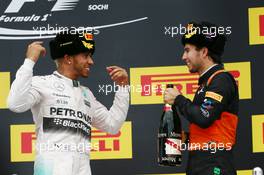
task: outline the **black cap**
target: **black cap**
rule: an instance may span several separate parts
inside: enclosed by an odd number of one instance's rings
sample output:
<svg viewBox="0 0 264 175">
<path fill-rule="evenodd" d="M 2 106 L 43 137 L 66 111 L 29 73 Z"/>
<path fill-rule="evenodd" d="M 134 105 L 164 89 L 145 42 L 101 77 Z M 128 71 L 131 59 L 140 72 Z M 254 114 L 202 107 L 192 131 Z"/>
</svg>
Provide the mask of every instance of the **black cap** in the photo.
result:
<svg viewBox="0 0 264 175">
<path fill-rule="evenodd" d="M 218 32 L 218 28 L 219 27 L 214 24 L 207 22 L 195 23 L 197 22 L 189 22 L 187 26 L 187 30 L 185 34 L 183 35 L 182 40 L 181 39 L 183 45 L 188 44 L 186 43 L 192 44 L 200 48 L 203 47 L 207 47 L 213 60 L 218 63 L 221 63 L 221 57 L 224 51 L 225 41 L 226 43 L 226 37 L 225 35 Z"/>
<path fill-rule="evenodd" d="M 50 47 L 51 57 L 53 60 L 64 57 L 65 54 L 72 55 L 73 55 L 85 52 L 89 52 L 92 54 L 94 53 L 95 49 L 95 42 L 93 39 L 93 34 L 91 33 L 76 33 L 68 31 L 63 31 L 65 32 L 58 33 L 55 38 L 54 40 L 50 41 L 49 45 Z"/>
</svg>

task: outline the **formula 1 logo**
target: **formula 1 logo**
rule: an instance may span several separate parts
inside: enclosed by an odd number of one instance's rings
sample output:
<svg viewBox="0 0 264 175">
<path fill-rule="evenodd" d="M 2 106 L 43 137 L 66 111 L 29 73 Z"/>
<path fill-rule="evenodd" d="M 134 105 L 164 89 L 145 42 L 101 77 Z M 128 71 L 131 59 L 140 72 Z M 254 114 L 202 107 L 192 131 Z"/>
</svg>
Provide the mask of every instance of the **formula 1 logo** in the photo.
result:
<svg viewBox="0 0 264 175">
<path fill-rule="evenodd" d="M 31 8 L 32 7 L 36 7 L 37 2 L 35 1 L 37 0 L 12 0 L 4 12 L 4 14 L 0 16 L 0 22 L 5 23 L 21 23 L 40 22 L 45 22 L 49 20 L 47 19 L 53 15 L 49 12 L 62 11 L 69 10 L 73 10 L 74 8 L 77 4 L 79 0 L 45 0 L 49 3 L 55 1 L 55 3 L 51 10 L 44 14 L 36 14 L 34 13 L 25 15 L 17 15 L 17 13 L 19 13 L 23 7 L 29 4 Z M 3 31 L 6 36 L 7 31 L 11 32 L 11 29 L 1 28 L 0 31 L 3 30 Z M 16 32 L 19 33 L 19 31 Z M 30 9 L 29 12 L 31 11 Z"/>
<path fill-rule="evenodd" d="M 57 0 L 57 1 L 51 10 L 52 11 L 60 11 L 69 10 L 73 10 L 76 5 L 77 4 L 79 0 Z M 21 9 L 25 3 L 35 3 L 36 0 L 12 0 L 8 7 L 7 8 L 4 13 L 18 13 Z M 52 0 L 47 0 L 48 2 L 52 2 Z"/>
<path fill-rule="evenodd" d="M 64 26 L 61 25 L 54 22 L 57 16 L 60 17 L 61 15 L 65 16 L 67 15 L 65 11 L 70 11 L 75 9 L 79 3 L 78 8 L 83 8 L 86 4 L 88 7 L 87 11 L 102 11 L 109 10 L 109 4 L 89 4 L 89 1 L 82 1 L 83 4 L 81 4 L 80 0 L 45 0 L 41 1 L 35 0 L 10 0 L 10 3 L 3 10 L 3 14 L 0 14 L 0 22 L 1 26 L 10 25 L 14 24 L 16 28 L 8 27 L 0 27 L 0 40 L 16 40 L 41 39 L 54 38 L 56 34 L 64 31 L 84 32 L 86 33 L 93 32 L 94 35 L 98 35 L 100 30 L 104 28 L 115 27 L 122 25 L 125 25 L 142 21 L 148 19 L 148 17 L 144 17 L 108 24 L 103 24 L 95 26 L 90 25 L 91 21 L 89 21 L 89 26 L 84 25 L 82 26 L 75 26 L 68 23 Z M 39 6 L 44 3 L 48 5 L 48 8 L 43 8 L 39 9 Z M 17 24 L 22 25 L 23 29 L 17 28 Z M 63 13 L 51 13 L 53 12 L 57 12 L 59 11 L 64 11 Z M 49 23 L 50 18 L 54 19 Z M 79 16 L 75 16 L 78 18 L 79 20 Z M 71 16 L 75 17 L 73 16 L 71 12 Z"/>
<path fill-rule="evenodd" d="M 190 74 L 186 66 L 168 66 L 166 67 L 156 67 L 134 68 L 130 68 L 130 76 L 131 84 L 130 88 L 131 96 L 131 104 L 156 104 L 163 103 L 163 91 L 165 90 L 166 84 L 174 84 L 178 89 L 184 95 L 188 98 L 192 99 L 194 95 L 198 88 L 198 74 Z M 251 99 L 251 79 L 250 62 L 241 62 L 239 63 L 225 63 L 225 69 L 231 73 L 235 79 L 238 85 L 239 89 L 240 99 Z"/>
</svg>

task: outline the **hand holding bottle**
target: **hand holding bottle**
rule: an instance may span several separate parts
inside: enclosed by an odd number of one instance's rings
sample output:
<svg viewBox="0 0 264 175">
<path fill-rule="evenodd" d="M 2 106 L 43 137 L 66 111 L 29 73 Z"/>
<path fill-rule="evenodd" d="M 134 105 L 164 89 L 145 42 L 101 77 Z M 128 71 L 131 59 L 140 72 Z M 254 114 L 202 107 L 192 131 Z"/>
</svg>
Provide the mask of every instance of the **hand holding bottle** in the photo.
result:
<svg viewBox="0 0 264 175">
<path fill-rule="evenodd" d="M 182 131 L 181 122 L 177 112 L 173 112 L 170 104 L 166 103 L 165 104 L 160 122 L 160 124 L 158 136 L 158 161 L 159 165 L 166 166 L 180 166 L 182 161 L 181 144 L 182 137 L 181 133 Z M 168 90 L 169 89 L 173 89 L 173 86 L 174 85 L 171 84 L 167 85 Z"/>
<path fill-rule="evenodd" d="M 170 105 L 174 104 L 174 101 L 178 95 L 181 95 L 180 91 L 176 88 L 167 87 L 165 91 L 164 92 L 164 103 L 170 104 Z"/>
</svg>

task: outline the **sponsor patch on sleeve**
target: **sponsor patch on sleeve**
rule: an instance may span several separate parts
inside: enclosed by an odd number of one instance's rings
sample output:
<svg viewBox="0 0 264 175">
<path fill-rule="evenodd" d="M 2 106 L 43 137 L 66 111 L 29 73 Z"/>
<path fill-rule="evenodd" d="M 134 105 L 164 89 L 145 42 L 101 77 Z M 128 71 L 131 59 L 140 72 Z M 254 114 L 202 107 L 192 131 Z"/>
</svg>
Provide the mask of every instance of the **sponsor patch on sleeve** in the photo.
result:
<svg viewBox="0 0 264 175">
<path fill-rule="evenodd" d="M 214 92 L 208 91 L 207 91 L 205 95 L 205 97 L 208 97 L 213 99 L 219 102 L 221 102 L 223 98 L 223 96 Z"/>
</svg>

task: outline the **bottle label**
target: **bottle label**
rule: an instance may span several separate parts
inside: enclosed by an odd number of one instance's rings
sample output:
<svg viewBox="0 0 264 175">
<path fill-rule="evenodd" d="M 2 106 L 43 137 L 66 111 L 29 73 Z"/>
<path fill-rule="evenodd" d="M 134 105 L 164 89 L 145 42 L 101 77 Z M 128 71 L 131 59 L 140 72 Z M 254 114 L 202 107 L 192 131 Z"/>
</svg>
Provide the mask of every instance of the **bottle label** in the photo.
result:
<svg viewBox="0 0 264 175">
<path fill-rule="evenodd" d="M 180 137 L 182 136 L 182 135 L 178 133 L 172 132 L 169 134 L 169 137 L 177 137 L 175 138 Z"/>
<path fill-rule="evenodd" d="M 181 141 L 180 139 L 168 138 L 167 137 L 165 144 L 165 153 L 168 155 L 181 155 L 181 150 L 180 152 L 181 145 Z"/>
</svg>

